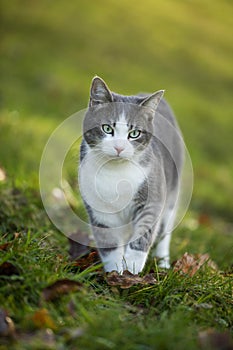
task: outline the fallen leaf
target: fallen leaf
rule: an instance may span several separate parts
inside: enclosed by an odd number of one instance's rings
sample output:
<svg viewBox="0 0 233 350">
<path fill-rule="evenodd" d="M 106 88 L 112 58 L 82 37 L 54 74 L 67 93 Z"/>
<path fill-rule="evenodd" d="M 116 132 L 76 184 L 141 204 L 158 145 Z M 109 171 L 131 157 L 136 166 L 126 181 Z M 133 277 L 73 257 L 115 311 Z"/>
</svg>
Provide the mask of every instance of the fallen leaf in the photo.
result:
<svg viewBox="0 0 233 350">
<path fill-rule="evenodd" d="M 12 240 L 8 242 L 2 243 L 0 246 L 0 251 L 5 251 L 12 245 L 14 240 L 18 238 L 20 235 L 19 233 L 15 232 L 14 235 L 13 240 Z"/>
<path fill-rule="evenodd" d="M 9 316 L 7 311 L 2 309 L 0 309 L 0 336 L 7 337 L 15 337 L 15 326 L 13 321 Z"/>
<path fill-rule="evenodd" d="M 81 289 L 82 285 L 80 282 L 67 279 L 63 279 L 57 281 L 44 289 L 42 293 L 42 296 L 45 301 L 51 301 L 56 299 L 63 295 L 76 291 Z"/>
<path fill-rule="evenodd" d="M 201 349 L 224 350 L 233 350 L 233 341 L 230 335 L 230 333 L 226 332 L 219 332 L 213 329 L 208 329 L 204 331 L 202 331 L 198 334 L 198 338 L 201 348 Z"/>
<path fill-rule="evenodd" d="M 139 284 L 143 285 L 148 284 L 155 284 L 157 283 L 155 278 L 153 274 L 149 274 L 145 276 L 141 277 L 137 274 L 133 274 L 127 270 L 125 270 L 121 276 L 117 271 L 113 271 L 109 273 L 107 273 L 106 278 L 108 284 L 112 286 L 118 286 L 122 289 L 126 289 L 129 288 L 134 285 Z"/>
<path fill-rule="evenodd" d="M 15 232 L 14 235 L 15 240 L 16 239 L 20 237 L 20 233 L 19 232 Z"/>
<path fill-rule="evenodd" d="M 11 263 L 6 261 L 7 262 L 2 263 L 0 266 L 0 276 L 6 276 L 19 275 L 19 271 L 17 267 Z"/>
<path fill-rule="evenodd" d="M 176 261 L 173 267 L 174 271 L 176 272 L 180 271 L 182 273 L 187 274 L 192 277 L 203 265 L 207 266 L 214 270 L 218 269 L 216 264 L 211 260 L 208 254 L 190 254 L 186 252 L 180 259 Z"/>
<path fill-rule="evenodd" d="M 0 245 L 0 251 L 6 251 L 9 247 L 11 244 L 11 242 L 7 242 L 5 243 Z"/>
<path fill-rule="evenodd" d="M 101 261 L 100 260 L 97 250 L 93 250 L 87 255 L 83 257 L 76 260 L 73 265 L 79 267 L 80 271 L 82 271 L 95 264 Z"/>
<path fill-rule="evenodd" d="M 48 310 L 44 308 L 42 308 L 35 312 L 33 316 L 32 317 L 33 324 L 38 328 L 48 328 L 53 330 L 56 329 L 56 326 L 53 320 L 49 314 Z"/>
</svg>

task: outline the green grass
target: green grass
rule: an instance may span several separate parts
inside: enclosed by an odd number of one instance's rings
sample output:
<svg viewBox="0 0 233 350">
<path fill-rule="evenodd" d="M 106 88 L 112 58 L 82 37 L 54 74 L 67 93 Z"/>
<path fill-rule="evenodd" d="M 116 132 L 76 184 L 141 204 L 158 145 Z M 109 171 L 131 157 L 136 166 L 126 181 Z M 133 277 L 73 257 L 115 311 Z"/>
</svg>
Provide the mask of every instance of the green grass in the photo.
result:
<svg viewBox="0 0 233 350">
<path fill-rule="evenodd" d="M 233 210 L 232 111 L 232 3 L 226 0 L 184 1 L 170 0 L 159 3 L 151 0 L 145 2 L 124 0 L 77 1 L 69 2 L 62 0 L 51 2 L 44 0 L 39 2 L 13 0 L 1 3 L 1 54 L 0 69 L 1 73 L 0 100 L 0 167 L 6 171 L 6 180 L 0 183 L 0 226 L 1 244 L 11 241 L 11 245 L 5 250 L 0 250 L 0 264 L 7 261 L 14 265 L 18 274 L 10 276 L 0 276 L 0 306 L 8 312 L 16 327 L 16 337 L 0 337 L 0 350 L 11 349 L 146 349 L 200 349 L 199 336 L 201 331 L 211 328 L 217 332 L 233 332 L 233 302 L 232 293 L 233 233 L 232 214 Z M 125 290 L 109 286 L 97 270 L 75 271 L 69 260 L 67 239 L 53 227 L 47 218 L 40 199 L 38 177 L 40 158 L 47 139 L 56 126 L 73 113 L 86 107 L 90 82 L 95 73 L 102 76 L 113 90 L 127 94 L 166 88 L 166 96 L 176 113 L 192 159 L 194 170 L 194 191 L 189 211 L 181 224 L 173 233 L 171 260 L 179 259 L 186 250 L 192 253 L 208 253 L 218 266 L 220 271 L 214 273 L 208 269 L 201 269 L 194 277 L 183 276 L 170 270 L 166 275 L 158 273 L 159 282 L 152 286 L 135 286 Z M 41 298 L 43 288 L 63 277 L 82 282 L 80 291 L 61 296 L 58 300 L 47 302 Z M 32 321 L 36 311 L 46 309 L 53 323 L 52 330 L 46 330 L 50 325 L 38 326 Z M 76 166 L 75 148 L 66 158 L 70 174 L 69 182 L 75 187 L 74 175 Z M 155 268 L 154 261 L 150 259 L 147 270 L 151 267 Z M 15 231 L 20 234 L 14 239 Z"/>
</svg>

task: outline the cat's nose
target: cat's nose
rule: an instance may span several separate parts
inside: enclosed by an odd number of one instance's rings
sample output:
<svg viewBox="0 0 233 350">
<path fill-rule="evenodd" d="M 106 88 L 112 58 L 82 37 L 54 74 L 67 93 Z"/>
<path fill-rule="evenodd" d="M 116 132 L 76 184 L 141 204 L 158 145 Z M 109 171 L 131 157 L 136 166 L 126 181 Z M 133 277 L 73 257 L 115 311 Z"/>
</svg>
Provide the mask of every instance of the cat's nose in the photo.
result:
<svg viewBox="0 0 233 350">
<path fill-rule="evenodd" d="M 125 149 L 122 147 L 114 147 L 117 152 L 117 156 L 118 155 Z"/>
</svg>

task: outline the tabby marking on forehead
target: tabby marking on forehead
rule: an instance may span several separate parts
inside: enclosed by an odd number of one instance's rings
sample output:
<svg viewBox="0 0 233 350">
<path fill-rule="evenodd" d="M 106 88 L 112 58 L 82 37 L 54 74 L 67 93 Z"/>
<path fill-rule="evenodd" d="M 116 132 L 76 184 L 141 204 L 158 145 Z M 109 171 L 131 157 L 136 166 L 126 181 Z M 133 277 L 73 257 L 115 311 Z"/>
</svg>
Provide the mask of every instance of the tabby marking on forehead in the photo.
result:
<svg viewBox="0 0 233 350">
<path fill-rule="evenodd" d="M 117 123 L 127 125 L 126 116 L 125 111 L 123 111 L 120 115 L 118 120 Z"/>
<path fill-rule="evenodd" d="M 128 127 L 124 112 L 120 114 L 119 118 L 115 124 L 115 133 L 114 135 L 115 139 L 127 139 L 128 131 Z M 127 145 L 123 145 L 121 146 L 125 146 Z"/>
</svg>

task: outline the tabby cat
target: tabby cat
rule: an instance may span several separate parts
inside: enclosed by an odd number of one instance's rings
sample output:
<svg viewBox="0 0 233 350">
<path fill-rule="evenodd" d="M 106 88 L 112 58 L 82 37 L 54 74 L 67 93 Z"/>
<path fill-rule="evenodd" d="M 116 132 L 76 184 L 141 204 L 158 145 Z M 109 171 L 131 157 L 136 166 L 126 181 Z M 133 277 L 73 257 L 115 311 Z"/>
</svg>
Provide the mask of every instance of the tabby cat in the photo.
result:
<svg viewBox="0 0 233 350">
<path fill-rule="evenodd" d="M 161 90 L 149 95 L 143 95 L 125 96 L 112 92 L 101 78 L 95 76 L 91 85 L 89 105 L 83 122 L 83 138 L 80 150 L 79 181 L 81 194 L 87 210 L 95 241 L 106 272 L 117 270 L 120 274 L 126 269 L 135 274 L 141 272 L 144 267 L 151 247 L 156 244 L 155 254 L 161 267 L 169 268 L 169 249 L 171 234 L 174 223 L 181 183 L 180 178 L 183 160 L 183 144 L 180 132 L 173 113 L 168 104 L 163 98 L 164 91 Z"/>
</svg>

